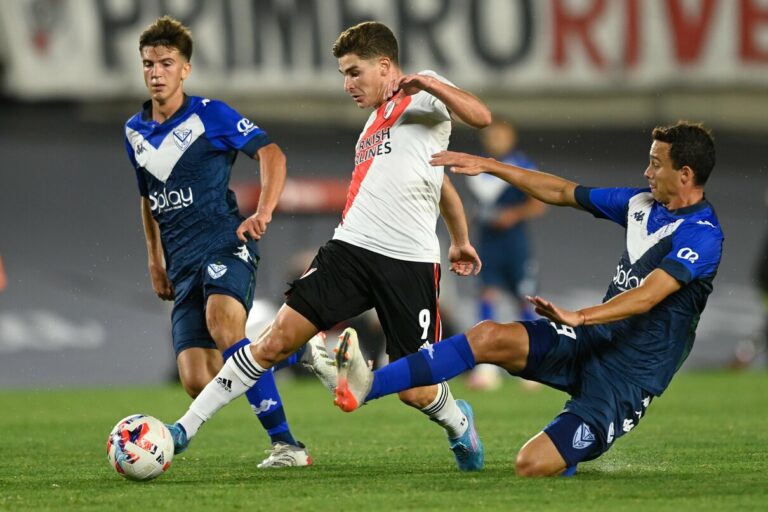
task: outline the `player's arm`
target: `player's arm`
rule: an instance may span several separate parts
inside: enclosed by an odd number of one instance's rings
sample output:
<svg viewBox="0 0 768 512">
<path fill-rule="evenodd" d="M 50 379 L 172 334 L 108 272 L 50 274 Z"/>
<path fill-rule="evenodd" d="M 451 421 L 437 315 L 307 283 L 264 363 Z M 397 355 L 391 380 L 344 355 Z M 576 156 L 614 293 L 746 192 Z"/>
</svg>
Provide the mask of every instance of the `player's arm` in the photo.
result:
<svg viewBox="0 0 768 512">
<path fill-rule="evenodd" d="M 160 299 L 167 300 L 173 300 L 175 295 L 173 286 L 167 274 L 162 243 L 159 226 L 152 215 L 149 200 L 145 197 L 141 197 L 141 206 L 142 220 L 148 255 L 148 267 L 153 289 Z"/>
<path fill-rule="evenodd" d="M 479 256 L 469 241 L 468 226 L 463 204 L 458 193 L 448 177 L 444 174 L 439 205 L 441 213 L 448 230 L 451 240 L 451 245 L 449 249 L 449 260 L 451 264 L 450 270 L 462 276 L 479 273 L 482 265 Z"/>
<path fill-rule="evenodd" d="M 530 196 L 528 196 L 526 200 L 521 204 L 505 208 L 500 211 L 491 222 L 492 226 L 498 229 L 505 229 L 510 228 L 521 222 L 539 217 L 546 211 L 546 204 Z"/>
<path fill-rule="evenodd" d="M 286 158 L 283 152 L 277 144 L 271 143 L 260 148 L 254 156 L 260 163 L 260 170 L 261 190 L 258 205 L 256 212 L 244 221 L 237 229 L 237 236 L 241 241 L 246 242 L 246 234 L 255 240 L 259 240 L 265 233 L 268 225 L 271 221 L 273 212 L 276 207 L 285 184 L 287 171 L 286 166 Z"/>
<path fill-rule="evenodd" d="M 430 163 L 434 166 L 448 166 L 453 173 L 474 176 L 484 172 L 495 176 L 511 184 L 530 196 L 545 203 L 558 206 L 568 206 L 576 208 L 581 208 L 575 197 L 576 183 L 554 175 L 503 163 L 491 158 L 482 157 L 468 154 L 448 151 L 442 151 L 432 156 Z"/>
<path fill-rule="evenodd" d="M 431 76 L 420 74 L 410 74 L 400 78 L 397 87 L 406 94 L 410 95 L 422 90 L 427 92 L 443 102 L 452 114 L 463 122 L 475 128 L 480 129 L 489 125 L 492 120 L 491 112 L 485 104 L 476 96 L 469 92 L 446 83 Z"/>
<path fill-rule="evenodd" d="M 682 284 L 675 278 L 662 269 L 657 268 L 648 275 L 641 285 L 619 294 L 602 304 L 573 311 L 563 309 L 540 297 L 528 297 L 529 301 L 535 306 L 536 313 L 546 317 L 557 323 L 573 326 L 602 324 L 621 320 L 636 315 L 646 313 L 667 297 L 681 288 Z"/>
</svg>

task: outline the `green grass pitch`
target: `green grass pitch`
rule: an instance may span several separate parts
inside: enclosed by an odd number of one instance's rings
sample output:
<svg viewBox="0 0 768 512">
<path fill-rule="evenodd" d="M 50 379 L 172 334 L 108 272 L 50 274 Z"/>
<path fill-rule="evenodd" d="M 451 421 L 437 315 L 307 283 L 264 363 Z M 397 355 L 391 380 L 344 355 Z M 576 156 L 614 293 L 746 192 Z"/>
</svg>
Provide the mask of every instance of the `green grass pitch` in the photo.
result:
<svg viewBox="0 0 768 512">
<path fill-rule="evenodd" d="M 189 400 L 178 386 L 75 390 L 0 391 L 0 510 L 158 510 L 263 511 L 290 510 L 359 512 L 413 510 L 530 510 L 735 511 L 768 510 L 768 377 L 763 373 L 681 373 L 664 396 L 655 400 L 639 427 L 598 460 L 581 465 L 576 478 L 521 479 L 514 476 L 515 451 L 559 412 L 566 395 L 549 389 L 527 394 L 512 379 L 499 391 L 487 393 L 466 392 L 458 380 L 453 383 L 454 396 L 467 398 L 474 406 L 478 427 L 486 447 L 486 468 L 478 474 L 459 473 L 440 428 L 390 396 L 349 415 L 334 409 L 330 396 L 316 381 L 304 379 L 280 383 L 295 435 L 309 446 L 315 462 L 313 467 L 276 470 L 257 470 L 268 442 L 243 398 L 230 405 L 204 427 L 187 452 L 175 459 L 168 473 L 153 481 L 139 484 L 122 479 L 106 464 L 106 436 L 119 418 L 138 411 L 172 421 L 185 410 Z"/>
</svg>

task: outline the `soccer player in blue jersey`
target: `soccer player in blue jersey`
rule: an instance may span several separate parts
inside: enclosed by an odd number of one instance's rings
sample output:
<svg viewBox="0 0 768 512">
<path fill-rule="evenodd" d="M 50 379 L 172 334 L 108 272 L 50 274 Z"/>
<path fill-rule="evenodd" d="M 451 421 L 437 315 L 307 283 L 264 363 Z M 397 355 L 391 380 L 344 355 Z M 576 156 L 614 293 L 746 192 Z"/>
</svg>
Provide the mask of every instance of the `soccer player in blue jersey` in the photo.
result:
<svg viewBox="0 0 768 512">
<path fill-rule="evenodd" d="M 464 334 L 455 336 L 371 373 L 355 346 L 345 347 L 350 400 L 360 404 L 400 390 L 445 381 L 481 363 L 493 363 L 514 374 L 566 391 L 571 396 L 560 414 L 521 448 L 516 459 L 516 472 L 523 477 L 573 474 L 579 462 L 595 459 L 611 447 L 615 440 L 634 429 L 645 415 L 653 398 L 662 394 L 690 352 L 699 319 L 711 291 L 722 253 L 723 235 L 716 215 L 703 190 L 716 161 L 712 136 L 701 124 L 681 123 L 653 129 L 649 163 L 644 174 L 649 184 L 646 188 L 588 188 L 556 176 L 461 153 L 441 152 L 432 157 L 433 166 L 452 166 L 453 172 L 473 176 L 484 172 L 492 174 L 546 203 L 585 210 L 600 218 L 611 220 L 625 229 L 626 248 L 620 258 L 602 304 L 571 311 L 540 297 L 528 298 L 545 319 L 504 324 L 488 321 L 479 323 Z"/>
<path fill-rule="evenodd" d="M 191 71 L 192 38 L 189 30 L 176 20 L 166 16 L 158 19 L 141 34 L 139 44 L 145 83 L 151 98 L 125 125 L 125 146 L 136 172 L 153 289 L 161 299 L 175 301 L 171 316 L 173 344 L 182 385 L 191 398 L 197 396 L 237 349 L 250 343 L 245 334 L 246 318 L 252 302 L 259 256 L 257 242 L 266 232 L 284 185 L 286 174 L 286 159 L 278 145 L 272 142 L 265 131 L 221 101 L 186 95 L 183 86 Z M 291 433 L 273 376 L 270 372 L 246 396 L 273 443 L 271 454 L 259 467 L 305 466 L 312 463 L 308 451 Z M 228 187 L 231 169 L 239 151 L 259 161 L 262 189 L 257 211 L 246 220 L 240 215 L 234 194 Z M 323 342 L 317 339 L 295 358 L 327 374 L 329 385 L 334 385 L 335 374 Z"/>
</svg>

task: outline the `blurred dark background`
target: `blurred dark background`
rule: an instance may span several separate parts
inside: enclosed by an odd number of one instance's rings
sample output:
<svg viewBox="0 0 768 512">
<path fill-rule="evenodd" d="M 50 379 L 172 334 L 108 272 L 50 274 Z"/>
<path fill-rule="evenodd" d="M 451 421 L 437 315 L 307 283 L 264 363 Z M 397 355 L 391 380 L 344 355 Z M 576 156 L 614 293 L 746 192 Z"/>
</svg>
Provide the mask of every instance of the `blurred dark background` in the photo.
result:
<svg viewBox="0 0 768 512">
<path fill-rule="evenodd" d="M 328 190 L 316 184 L 345 182 L 352 172 L 354 144 L 369 112 L 359 111 L 345 95 L 329 47 L 340 30 L 361 19 L 378 19 L 391 25 L 401 41 L 405 70 L 434 69 L 485 99 L 496 114 L 512 119 L 520 133 L 520 147 L 543 169 L 587 185 L 643 186 L 652 127 L 683 118 L 706 123 L 715 133 L 719 161 L 707 187 L 707 197 L 715 206 L 727 237 L 722 263 L 688 366 L 710 368 L 730 365 L 739 345 L 760 337 L 764 312 L 754 281 L 758 251 L 766 234 L 767 149 L 768 3 L 759 1 L 691 1 L 555 0 L 549 1 L 439 0 L 384 2 L 384 6 L 362 1 L 202 1 L 14 0 L 0 12 L 0 157 L 0 387 L 80 385 L 156 382 L 166 379 L 173 364 L 169 338 L 169 304 L 157 300 L 150 287 L 135 178 L 123 145 L 123 124 L 144 101 L 137 42 L 140 31 L 163 11 L 188 21 L 196 38 L 192 77 L 185 87 L 188 93 L 221 98 L 265 128 L 288 156 L 289 179 L 316 186 L 304 189 L 299 199 L 311 203 Z M 601 300 L 624 244 L 622 229 L 578 211 L 552 209 L 530 225 L 543 295 L 567 306 L 581 306 Z M 340 214 L 318 206 L 277 213 L 262 244 L 257 296 L 263 305 L 277 306 L 300 253 L 313 252 L 331 236 Z M 458 330 L 475 322 L 476 282 L 445 273 L 441 304 Z M 241 154 L 231 180 L 241 193 L 258 181 L 257 164 Z M 480 152 L 477 134 L 459 125 L 452 136 L 452 149 Z M 471 219 L 478 209 L 463 177 L 454 177 Z"/>
</svg>

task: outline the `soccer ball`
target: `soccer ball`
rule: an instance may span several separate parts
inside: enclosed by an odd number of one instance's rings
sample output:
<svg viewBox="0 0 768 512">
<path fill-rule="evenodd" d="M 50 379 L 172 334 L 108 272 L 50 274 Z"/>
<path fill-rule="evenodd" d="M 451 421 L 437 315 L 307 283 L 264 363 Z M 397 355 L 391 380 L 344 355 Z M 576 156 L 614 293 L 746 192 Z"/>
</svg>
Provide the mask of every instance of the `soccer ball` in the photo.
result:
<svg viewBox="0 0 768 512">
<path fill-rule="evenodd" d="M 157 418 L 140 414 L 135 414 L 120 420 L 115 426 L 109 435 L 107 442 L 107 455 L 110 466 L 125 478 L 143 481 L 155 478 L 167 470 L 171 463 L 174 453 L 173 441 L 170 433 L 166 426 Z"/>
</svg>

